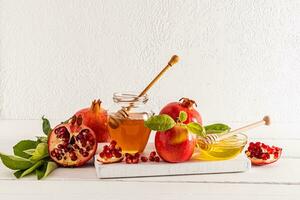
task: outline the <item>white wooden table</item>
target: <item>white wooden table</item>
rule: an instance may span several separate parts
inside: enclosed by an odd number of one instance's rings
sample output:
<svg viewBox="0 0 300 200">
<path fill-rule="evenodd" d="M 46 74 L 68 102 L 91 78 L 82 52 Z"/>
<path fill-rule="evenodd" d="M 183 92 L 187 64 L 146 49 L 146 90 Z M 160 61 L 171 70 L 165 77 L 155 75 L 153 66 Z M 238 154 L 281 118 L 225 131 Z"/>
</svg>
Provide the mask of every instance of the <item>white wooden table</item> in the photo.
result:
<svg viewBox="0 0 300 200">
<path fill-rule="evenodd" d="M 279 146 L 283 148 L 283 153 L 282 157 L 278 162 L 268 166 L 258 167 L 253 167 L 250 171 L 243 173 L 182 176 L 159 177 L 143 178 L 115 179 L 101 180 L 96 178 L 95 170 L 92 164 L 83 168 L 69 169 L 65 169 L 61 168 L 55 171 L 46 179 L 38 182 L 35 177 L 27 177 L 20 180 L 16 180 L 9 169 L 5 168 L 1 162 L 0 167 L 0 200 L 17 199 L 43 200 L 50 199 L 82 199 L 86 200 L 93 199 L 161 199 L 238 199 L 291 199 L 300 199 L 300 134 L 296 123 L 290 124 L 275 124 L 268 128 L 264 127 L 248 132 L 251 141 L 260 141 Z M 8 153 L 12 152 L 12 146 L 18 141 L 22 139 L 29 139 L 41 134 L 40 120 L 2 120 L 0 123 L 0 151 Z M 235 127 L 241 124 L 235 123 L 228 123 Z M 69 178 L 60 178 L 63 173 L 65 177 L 67 173 Z"/>
</svg>

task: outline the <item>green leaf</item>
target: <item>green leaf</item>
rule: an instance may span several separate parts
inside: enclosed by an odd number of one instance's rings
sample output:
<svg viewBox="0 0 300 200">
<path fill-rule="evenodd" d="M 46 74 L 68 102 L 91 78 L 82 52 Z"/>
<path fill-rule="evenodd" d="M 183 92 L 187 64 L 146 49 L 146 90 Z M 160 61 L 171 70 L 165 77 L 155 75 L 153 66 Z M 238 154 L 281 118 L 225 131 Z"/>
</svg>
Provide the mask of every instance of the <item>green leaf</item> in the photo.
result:
<svg viewBox="0 0 300 200">
<path fill-rule="evenodd" d="M 42 179 L 43 178 L 48 176 L 51 172 L 55 170 L 58 166 L 55 162 L 49 161 L 50 162 L 45 162 L 40 168 L 36 169 L 36 172 L 38 180 Z"/>
<path fill-rule="evenodd" d="M 48 156 L 49 156 L 48 151 L 48 144 L 46 143 L 39 143 L 36 148 L 32 155 L 33 156 L 29 159 L 32 161 L 37 161 L 42 159 Z"/>
<path fill-rule="evenodd" d="M 35 149 L 27 149 L 29 150 L 24 150 L 23 152 L 31 156 L 32 156 L 35 151 Z"/>
<path fill-rule="evenodd" d="M 14 175 L 16 178 L 20 178 L 23 173 L 25 170 L 19 170 L 15 172 L 14 171 Z"/>
<path fill-rule="evenodd" d="M 43 116 L 42 119 L 43 120 L 42 127 L 44 134 L 47 135 L 52 131 L 49 120 L 47 119 Z"/>
<path fill-rule="evenodd" d="M 188 130 L 189 131 L 199 136 L 204 137 L 205 137 L 205 130 L 200 124 L 195 122 L 192 122 L 186 125 L 186 126 Z"/>
<path fill-rule="evenodd" d="M 229 126 L 225 124 L 217 123 L 218 124 L 213 124 L 205 126 L 204 129 L 205 127 L 206 134 L 218 134 L 225 133 L 230 131 L 230 127 Z"/>
<path fill-rule="evenodd" d="M 152 130 L 159 131 L 165 131 L 170 129 L 174 127 L 176 123 L 170 116 L 164 114 L 162 115 L 158 115 L 150 117 L 146 122 L 145 120 L 145 126 Z"/>
<path fill-rule="evenodd" d="M 14 154 L 17 156 L 24 158 L 29 158 L 31 155 L 28 154 L 23 151 L 30 149 L 35 149 L 37 145 L 37 142 L 36 141 L 28 140 L 23 140 L 19 142 L 13 147 Z"/>
<path fill-rule="evenodd" d="M 184 111 L 180 111 L 179 116 L 179 121 L 183 123 L 184 122 L 187 120 L 187 113 Z"/>
<path fill-rule="evenodd" d="M 23 170 L 28 168 L 34 165 L 30 160 L 19 157 L 7 155 L 0 153 L 0 156 L 2 161 L 5 166 L 13 170 Z"/>
<path fill-rule="evenodd" d="M 37 139 L 37 143 L 42 143 L 40 142 L 47 143 L 48 141 L 48 137 L 42 136 L 38 136 L 36 137 Z"/>
<path fill-rule="evenodd" d="M 20 170 L 14 173 L 14 174 L 17 178 L 21 178 L 27 175 L 32 173 L 33 172 L 45 162 L 46 161 L 41 160 L 39 161 L 29 168 L 25 170 Z"/>
</svg>

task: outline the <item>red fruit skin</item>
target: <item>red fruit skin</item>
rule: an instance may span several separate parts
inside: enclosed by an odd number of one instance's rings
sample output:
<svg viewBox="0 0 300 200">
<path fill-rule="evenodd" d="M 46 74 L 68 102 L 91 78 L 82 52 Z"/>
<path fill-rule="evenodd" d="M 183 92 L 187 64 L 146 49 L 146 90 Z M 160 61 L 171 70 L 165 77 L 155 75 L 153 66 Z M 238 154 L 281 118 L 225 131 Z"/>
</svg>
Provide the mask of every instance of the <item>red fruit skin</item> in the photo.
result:
<svg viewBox="0 0 300 200">
<path fill-rule="evenodd" d="M 83 124 L 87 126 L 92 129 L 95 133 L 97 138 L 97 142 L 109 142 L 110 140 L 110 136 L 109 134 L 107 125 L 108 115 L 107 111 L 101 107 L 101 101 L 99 100 L 94 100 L 90 108 L 85 108 L 81 110 L 80 110 L 74 115 L 79 116 L 80 114 L 83 118 Z"/>
<path fill-rule="evenodd" d="M 179 127 L 181 126 L 177 125 L 171 129 L 164 132 L 162 132 L 158 131 L 155 136 L 155 144 L 156 150 L 158 154 L 164 161 L 174 163 L 182 162 L 187 161 L 190 159 L 193 154 L 196 143 L 196 136 L 193 134 L 188 133 L 188 131 L 183 127 Z"/>
<path fill-rule="evenodd" d="M 181 102 L 172 102 L 163 107 L 159 114 L 166 114 L 173 118 L 176 121 L 179 115 L 180 111 L 183 111 L 187 113 L 187 120 L 183 123 L 187 124 L 191 122 L 197 122 L 201 124 L 202 124 L 202 119 L 200 114 L 194 107 L 195 102 L 194 101 L 187 98 L 181 98 L 184 100 Z"/>
</svg>

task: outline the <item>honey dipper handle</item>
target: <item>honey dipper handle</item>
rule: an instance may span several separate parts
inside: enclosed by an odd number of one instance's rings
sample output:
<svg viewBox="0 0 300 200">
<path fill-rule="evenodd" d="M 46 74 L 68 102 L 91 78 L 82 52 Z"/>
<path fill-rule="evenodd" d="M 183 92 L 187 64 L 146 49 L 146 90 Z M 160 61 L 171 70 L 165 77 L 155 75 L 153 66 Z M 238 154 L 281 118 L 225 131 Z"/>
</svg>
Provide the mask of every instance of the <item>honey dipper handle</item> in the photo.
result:
<svg viewBox="0 0 300 200">
<path fill-rule="evenodd" d="M 179 61 L 179 57 L 177 55 L 173 55 L 167 65 L 167 66 L 164 67 L 164 68 L 147 86 L 139 95 L 139 97 L 144 95 L 155 83 L 167 70 Z"/>
<path fill-rule="evenodd" d="M 269 116 L 265 116 L 262 120 L 245 126 L 237 129 L 228 133 L 223 134 L 219 136 L 218 140 L 222 140 L 232 136 L 238 133 L 252 129 L 262 125 L 268 125 L 266 126 L 270 125 L 270 118 Z"/>
</svg>

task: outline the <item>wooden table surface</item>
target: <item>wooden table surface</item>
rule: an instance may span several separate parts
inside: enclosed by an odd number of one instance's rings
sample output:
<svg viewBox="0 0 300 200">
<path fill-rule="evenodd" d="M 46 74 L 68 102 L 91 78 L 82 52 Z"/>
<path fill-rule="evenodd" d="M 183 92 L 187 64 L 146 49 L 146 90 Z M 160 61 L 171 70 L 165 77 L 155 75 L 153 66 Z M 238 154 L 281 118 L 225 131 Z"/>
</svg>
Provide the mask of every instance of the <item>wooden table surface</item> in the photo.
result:
<svg viewBox="0 0 300 200">
<path fill-rule="evenodd" d="M 262 127 L 252 131 L 246 132 L 249 136 L 249 141 L 261 141 L 273 145 L 277 145 L 283 148 L 283 153 L 282 157 L 278 162 L 271 165 L 260 167 L 253 167 L 250 171 L 243 173 L 199 175 L 183 176 L 156 177 L 121 179 L 111 179 L 101 180 L 96 178 L 96 173 L 92 163 L 86 167 L 70 169 L 64 168 L 57 169 L 47 179 L 38 182 L 34 176 L 26 177 L 20 180 L 16 180 L 9 169 L 5 168 L 1 162 L 0 167 L 0 199 L 28 199 L 32 200 L 39 199 L 74 199 L 142 199 L 202 199 L 206 198 L 213 199 L 279 199 L 300 199 L 300 135 L 297 127 L 297 123 L 288 123 L 286 124 L 274 124 L 269 127 Z M 13 145 L 22 139 L 33 139 L 34 137 L 42 134 L 40 120 L 2 120 L 0 123 L 0 152 L 11 153 Z M 234 127 L 238 127 L 242 123 L 227 123 Z"/>
</svg>

